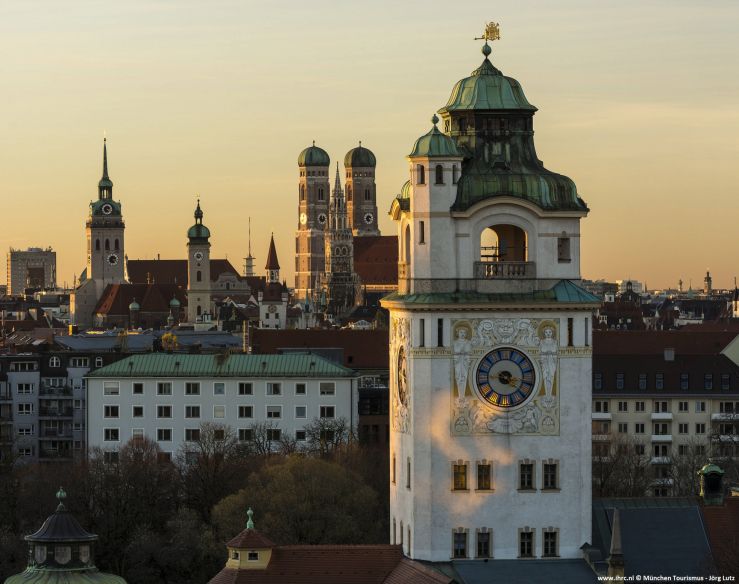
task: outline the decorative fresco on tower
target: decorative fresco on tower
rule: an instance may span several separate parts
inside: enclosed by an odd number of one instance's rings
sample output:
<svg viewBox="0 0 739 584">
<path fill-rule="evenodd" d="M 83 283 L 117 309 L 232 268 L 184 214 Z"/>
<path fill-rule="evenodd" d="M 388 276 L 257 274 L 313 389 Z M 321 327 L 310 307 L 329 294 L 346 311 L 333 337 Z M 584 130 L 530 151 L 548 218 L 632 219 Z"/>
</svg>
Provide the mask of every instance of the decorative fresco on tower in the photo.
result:
<svg viewBox="0 0 739 584">
<path fill-rule="evenodd" d="M 409 416 L 410 388 L 408 377 L 408 360 L 410 336 L 410 323 L 408 318 L 392 318 L 391 329 L 391 345 L 390 349 L 391 361 L 391 373 L 390 377 L 391 391 L 391 406 L 390 410 L 391 418 L 391 423 L 393 430 L 404 433 L 409 433 Z"/>
<path fill-rule="evenodd" d="M 453 435 L 490 434 L 559 435 L 559 357 L 558 322 L 547 319 L 507 318 L 452 320 L 453 347 L 452 351 L 451 410 L 451 431 Z"/>
</svg>

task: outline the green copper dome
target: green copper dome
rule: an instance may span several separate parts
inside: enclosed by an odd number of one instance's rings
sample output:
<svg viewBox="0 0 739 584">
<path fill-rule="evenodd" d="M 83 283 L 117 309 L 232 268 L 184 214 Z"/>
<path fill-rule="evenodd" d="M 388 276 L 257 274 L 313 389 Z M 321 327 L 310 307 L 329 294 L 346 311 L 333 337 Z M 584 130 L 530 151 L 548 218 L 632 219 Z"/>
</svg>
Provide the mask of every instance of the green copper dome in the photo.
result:
<svg viewBox="0 0 739 584">
<path fill-rule="evenodd" d="M 326 151 L 319 147 L 315 146 L 315 141 L 312 146 L 306 148 L 299 154 L 298 161 L 299 167 L 311 166 L 328 167 L 330 164 L 330 158 Z"/>
<path fill-rule="evenodd" d="M 409 199 L 410 197 L 410 186 L 411 188 L 410 179 L 403 184 L 400 193 L 397 198 L 400 199 Z"/>
<path fill-rule="evenodd" d="M 376 159 L 374 154 L 369 149 L 362 147 L 360 142 L 359 146 L 350 150 L 345 156 L 344 161 L 345 167 L 376 167 Z"/>
<path fill-rule="evenodd" d="M 438 111 L 442 113 L 461 110 L 525 110 L 534 111 L 538 109 L 528 102 L 520 85 L 515 79 L 505 76 L 491 63 L 487 55 L 481 66 L 474 70 L 471 75 L 457 82 L 446 105 Z"/>
<path fill-rule="evenodd" d="M 191 243 L 207 243 L 207 241 L 210 236 L 210 231 L 206 226 L 202 224 L 203 213 L 198 200 L 196 209 L 194 213 L 195 223 L 188 231 L 187 236 Z"/>
<path fill-rule="evenodd" d="M 134 298 L 132 302 L 129 305 L 129 311 L 139 311 L 141 307 L 139 303 L 137 302 L 135 298 Z"/>
<path fill-rule="evenodd" d="M 412 152 L 407 156 L 412 157 L 461 157 L 462 155 L 453 139 L 437 129 L 438 118 L 435 114 L 432 118 L 433 127 L 429 132 L 416 140 Z"/>
</svg>

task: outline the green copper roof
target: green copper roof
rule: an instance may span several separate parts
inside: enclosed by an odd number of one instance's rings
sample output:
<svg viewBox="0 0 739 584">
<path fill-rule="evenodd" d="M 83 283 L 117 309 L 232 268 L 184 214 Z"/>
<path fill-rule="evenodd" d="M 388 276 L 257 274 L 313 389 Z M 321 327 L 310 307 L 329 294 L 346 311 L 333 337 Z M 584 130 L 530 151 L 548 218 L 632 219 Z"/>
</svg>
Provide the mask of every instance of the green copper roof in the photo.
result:
<svg viewBox="0 0 739 584">
<path fill-rule="evenodd" d="M 471 75 L 457 82 L 446 105 L 438 111 L 441 113 L 460 110 L 523 110 L 536 111 L 537 108 L 528 102 L 520 85 L 515 79 L 505 76 L 494 66 L 486 56 L 481 66 L 474 70 Z"/>
<path fill-rule="evenodd" d="M 153 354 L 134 355 L 110 365 L 95 370 L 88 375 L 94 378 L 127 377 L 296 377 L 305 378 L 350 377 L 354 376 L 354 371 L 316 355 L 307 353 L 279 355 L 256 355 L 234 354 L 226 356 L 211 354 L 206 355 L 184 354 L 152 353 Z"/>
<path fill-rule="evenodd" d="M 409 199 L 410 197 L 410 186 L 411 188 L 410 180 L 409 180 L 404 183 L 398 196 L 399 199 Z"/>
<path fill-rule="evenodd" d="M 210 232 L 208 228 L 202 224 L 195 224 L 188 229 L 187 236 L 190 239 L 208 239 L 210 236 Z"/>
<path fill-rule="evenodd" d="M 355 167 L 376 167 L 376 159 L 374 154 L 369 149 L 362 147 L 360 142 L 359 146 L 350 150 L 345 156 L 344 160 L 344 164 L 346 168 Z"/>
<path fill-rule="evenodd" d="M 96 569 L 81 571 L 83 572 L 58 570 L 48 571 L 32 568 L 28 568 L 23 573 L 12 576 L 5 580 L 5 584 L 126 584 L 126 581 L 121 577 L 101 572 Z"/>
<path fill-rule="evenodd" d="M 382 299 L 387 301 L 420 304 L 523 304 L 538 303 L 547 304 L 551 303 L 574 304 L 601 304 L 601 300 L 596 296 L 590 293 L 568 280 L 562 280 L 548 290 L 540 290 L 529 293 L 486 293 L 468 292 L 412 294 L 404 295 L 393 293 Z"/>
<path fill-rule="evenodd" d="M 117 218 L 121 216 L 121 204 L 111 199 L 99 199 L 94 201 L 90 205 L 90 216 L 111 217 Z M 103 213 L 103 207 L 109 204 L 112 209 L 110 213 Z"/>
<path fill-rule="evenodd" d="M 433 126 L 429 132 L 417 139 L 411 152 L 408 157 L 461 157 L 462 155 L 458 149 L 454 140 L 450 137 L 438 130 L 437 126 L 438 118 L 435 114 L 432 118 Z"/>
<path fill-rule="evenodd" d="M 315 141 L 312 146 L 304 149 L 299 155 L 298 160 L 299 167 L 310 166 L 328 167 L 330 164 L 330 158 L 326 151 L 319 147 L 315 146 Z"/>
</svg>

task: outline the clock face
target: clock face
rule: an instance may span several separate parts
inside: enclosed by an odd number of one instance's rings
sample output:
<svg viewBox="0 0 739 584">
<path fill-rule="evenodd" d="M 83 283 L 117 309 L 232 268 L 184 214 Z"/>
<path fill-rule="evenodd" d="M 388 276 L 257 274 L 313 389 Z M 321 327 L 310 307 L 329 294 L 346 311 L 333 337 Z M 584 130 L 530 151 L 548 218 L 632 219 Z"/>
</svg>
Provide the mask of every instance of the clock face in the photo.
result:
<svg viewBox="0 0 739 584">
<path fill-rule="evenodd" d="M 475 381 L 477 389 L 483 399 L 495 406 L 505 408 L 511 408 L 523 404 L 532 394 L 535 386 L 536 378 L 534 367 L 530 359 L 519 350 L 508 347 L 501 347 L 490 352 L 482 358 L 477 368 Z"/>
<path fill-rule="evenodd" d="M 364 216 L 364 221 L 366 224 L 370 224 L 372 223 L 374 218 L 372 213 L 366 213 Z"/>
<path fill-rule="evenodd" d="M 102 211 L 105 215 L 109 215 L 112 213 L 113 209 L 112 205 L 106 203 L 106 204 L 103 205 L 101 209 Z"/>
<path fill-rule="evenodd" d="M 277 308 L 275 305 L 269 305 L 268 308 L 268 312 L 272 313 L 276 312 Z"/>
<path fill-rule="evenodd" d="M 202 260 L 204 256 L 202 252 L 199 251 L 194 254 L 194 258 L 198 261 L 202 261 Z"/>
<path fill-rule="evenodd" d="M 322 225 L 326 223 L 326 219 L 327 219 L 325 214 L 322 213 L 318 215 L 318 222 Z"/>
<path fill-rule="evenodd" d="M 299 219 L 300 219 L 300 223 L 301 225 L 305 225 L 307 222 L 307 217 L 306 213 L 301 213 Z"/>
<path fill-rule="evenodd" d="M 115 265 L 118 263 L 119 259 L 117 255 L 115 254 L 110 254 L 106 257 L 107 261 L 110 265 Z"/>
<path fill-rule="evenodd" d="M 401 346 L 398 351 L 397 364 L 397 387 L 398 399 L 401 404 L 407 407 L 408 403 L 409 391 L 407 380 L 407 362 L 404 347 Z"/>
</svg>

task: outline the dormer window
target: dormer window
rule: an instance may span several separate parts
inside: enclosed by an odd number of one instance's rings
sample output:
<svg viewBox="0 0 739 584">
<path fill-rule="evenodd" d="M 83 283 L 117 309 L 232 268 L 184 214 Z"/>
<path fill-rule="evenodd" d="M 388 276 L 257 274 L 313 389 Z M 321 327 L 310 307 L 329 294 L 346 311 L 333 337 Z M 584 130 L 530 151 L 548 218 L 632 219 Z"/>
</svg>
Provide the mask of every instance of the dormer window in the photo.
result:
<svg viewBox="0 0 739 584">
<path fill-rule="evenodd" d="M 249 551 L 248 553 L 247 560 L 250 561 L 259 561 L 259 552 L 253 551 Z"/>
<path fill-rule="evenodd" d="M 231 559 L 234 560 L 239 560 L 240 556 L 240 555 L 239 551 L 235 550 L 232 550 L 231 553 Z"/>
</svg>

